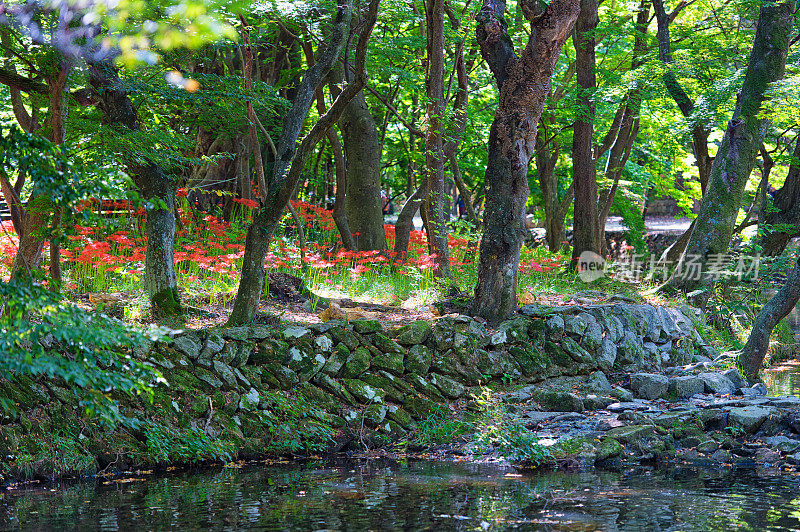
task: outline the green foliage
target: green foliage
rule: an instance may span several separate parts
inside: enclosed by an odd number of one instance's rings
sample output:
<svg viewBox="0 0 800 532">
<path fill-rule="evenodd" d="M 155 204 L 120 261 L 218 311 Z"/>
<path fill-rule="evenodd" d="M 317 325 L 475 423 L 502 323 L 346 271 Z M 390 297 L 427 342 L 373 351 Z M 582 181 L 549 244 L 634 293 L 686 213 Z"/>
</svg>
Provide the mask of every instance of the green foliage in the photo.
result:
<svg viewBox="0 0 800 532">
<path fill-rule="evenodd" d="M 411 441 L 416 444 L 423 446 L 430 446 L 451 443 L 457 438 L 470 430 L 471 425 L 461 420 L 452 418 L 448 408 L 446 406 L 439 405 L 431 409 L 427 416 L 418 422 L 417 430 L 412 436 Z"/>
<path fill-rule="evenodd" d="M 9 282 L 0 282 L 0 299 L 6 304 L 0 316 L 0 378 L 9 379 L 25 375 L 35 378 L 42 376 L 63 381 L 75 389 L 88 413 L 98 415 L 107 422 L 114 423 L 125 420 L 110 393 L 115 392 L 132 395 L 150 392 L 150 386 L 164 379 L 155 368 L 131 356 L 132 348 L 161 338 L 160 330 L 141 331 L 99 312 L 87 312 L 64 300 L 59 294 L 33 282 L 16 280 Z M 6 398 L 0 404 L 5 411 L 14 411 L 17 407 Z"/>
<path fill-rule="evenodd" d="M 538 438 L 507 411 L 505 407 L 495 396 L 490 389 L 483 387 L 480 394 L 471 396 L 478 408 L 478 414 L 474 422 L 477 442 L 485 447 L 496 446 L 500 454 L 510 461 L 521 463 L 535 467 L 539 466 L 551 459 L 551 454 L 548 449 L 538 443 Z"/>
<path fill-rule="evenodd" d="M 272 454 L 294 454 L 300 452 L 308 453 L 327 449 L 333 440 L 334 431 L 328 420 L 327 414 L 317 405 L 313 403 L 301 394 L 289 395 L 282 392 L 264 391 L 261 399 L 266 402 L 267 406 L 266 410 L 259 410 L 260 422 L 268 434 L 268 443 L 263 451 Z"/>
<path fill-rule="evenodd" d="M 222 461 L 228 461 L 232 459 L 233 446 L 229 443 L 209 436 L 202 430 L 195 428 L 185 428 L 177 429 L 157 423 L 149 422 L 146 426 L 145 432 L 147 457 L 156 463 L 194 463 L 207 460 Z"/>
</svg>

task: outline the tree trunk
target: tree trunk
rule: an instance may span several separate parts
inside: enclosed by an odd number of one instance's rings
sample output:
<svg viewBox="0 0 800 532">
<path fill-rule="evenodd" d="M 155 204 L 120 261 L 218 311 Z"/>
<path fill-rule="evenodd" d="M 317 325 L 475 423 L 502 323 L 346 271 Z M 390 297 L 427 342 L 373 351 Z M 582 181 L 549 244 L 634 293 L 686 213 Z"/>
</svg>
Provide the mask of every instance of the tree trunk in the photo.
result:
<svg viewBox="0 0 800 532">
<path fill-rule="evenodd" d="M 427 187 L 424 184 L 419 187 L 406 202 L 401 210 L 395 225 L 395 241 L 394 250 L 397 259 L 402 261 L 406 259 L 408 249 L 410 232 L 413 227 L 413 218 L 419 209 Z"/>
<path fill-rule="evenodd" d="M 795 265 L 789 274 L 783 287 L 767 302 L 759 313 L 753 325 L 748 341 L 739 356 L 739 363 L 746 378 L 751 382 L 756 380 L 769 346 L 769 341 L 772 331 L 777 324 L 790 313 L 800 299 L 800 252 L 795 256 Z"/>
<path fill-rule="evenodd" d="M 444 61 L 444 0 L 429 0 L 426 4 L 426 33 L 428 68 L 426 79 L 427 111 L 428 126 L 425 140 L 426 150 L 426 172 L 427 194 L 423 203 L 427 222 L 426 227 L 429 252 L 436 255 L 434 276 L 446 278 L 451 277 L 447 228 L 449 214 L 445 206 L 446 196 L 444 174 L 443 127 L 445 66 Z"/>
<path fill-rule="evenodd" d="M 774 195 L 772 206 L 776 209 L 768 213 L 764 218 L 763 222 L 759 218 L 759 224 L 767 227 L 779 225 L 783 226 L 780 230 L 769 229 L 762 236 L 763 253 L 768 256 L 776 256 L 782 253 L 791 238 L 800 235 L 800 133 L 796 139 L 795 149 L 792 155 L 794 160 L 791 164 L 784 184 Z"/>
<path fill-rule="evenodd" d="M 545 142 L 540 127 L 536 149 L 536 167 L 538 180 L 543 196 L 545 219 L 545 236 L 549 251 L 554 252 L 559 252 L 566 242 L 566 219 L 560 216 L 562 202 L 559 198 L 558 187 L 558 181 L 555 171 L 556 164 L 560 151 L 560 146 L 554 138 L 551 145 Z M 575 190 L 572 186 L 570 190 Z"/>
<path fill-rule="evenodd" d="M 762 143 L 766 120 L 757 116 L 768 85 L 783 76 L 793 20 L 795 1 L 790 0 L 779 4 L 765 3 L 761 6 L 755 38 L 742 88 L 737 99 L 737 104 L 713 163 L 709 188 L 703 199 L 693 232 L 670 287 L 689 292 L 695 290 L 704 283 L 702 274 L 710 255 L 723 255 L 728 249 L 743 198 L 744 189 L 754 166 L 759 148 Z M 681 272 L 688 259 L 693 267 L 692 272 Z"/>
<path fill-rule="evenodd" d="M 386 250 L 386 244 L 381 197 L 381 170 L 380 166 L 381 150 L 378 131 L 374 119 L 361 90 L 345 109 L 339 121 L 339 128 L 342 134 L 346 168 L 346 185 L 345 208 L 347 222 L 355 243 L 355 249 L 360 251 L 371 250 Z"/>
<path fill-rule="evenodd" d="M 142 165 L 133 159 L 125 160 L 126 167 L 142 196 L 147 202 L 146 230 L 147 242 L 145 257 L 144 287 L 148 294 L 154 315 L 165 316 L 180 314 L 183 310 L 180 303 L 174 267 L 175 207 L 174 203 L 175 185 L 171 177 L 166 174 L 160 166 L 153 164 Z M 139 130 L 141 126 L 132 103 L 116 72 L 110 63 L 97 63 L 89 65 L 89 82 L 99 95 L 101 108 L 109 125 L 119 127 L 130 132 Z"/>
<path fill-rule="evenodd" d="M 580 0 L 580 13 L 576 22 L 573 37 L 576 53 L 577 108 L 573 131 L 572 156 L 575 194 L 574 207 L 572 266 L 575 266 L 581 254 L 586 251 L 600 253 L 597 204 L 598 193 L 595 155 L 593 151 L 595 106 L 592 100 L 596 87 L 594 30 L 598 23 L 598 0 Z"/>
<path fill-rule="evenodd" d="M 340 117 L 345 107 L 366 84 L 366 75 L 364 68 L 367 44 L 377 16 L 378 0 L 371 0 L 366 18 L 360 26 L 359 38 L 356 50 L 356 79 L 348 84 L 329 109 L 317 122 L 297 147 L 297 139 L 316 93 L 344 48 L 352 12 L 352 0 L 340 0 L 328 45 L 317 62 L 306 70 L 299 85 L 291 108 L 284 119 L 282 133 L 278 145 L 278 156 L 273 168 L 267 201 L 256 211 L 246 237 L 243 270 L 232 312 L 227 323 L 231 325 L 240 325 L 251 322 L 257 313 L 264 285 L 264 261 L 273 234 L 300 178 L 300 174 L 306 159 L 319 141 Z"/>
<path fill-rule="evenodd" d="M 485 0 L 478 15 L 477 38 L 483 56 L 487 61 L 500 89 L 499 103 L 490 132 L 488 147 L 488 161 L 485 178 L 487 188 L 484 221 L 485 230 L 481 242 L 478 275 L 473 312 L 493 323 L 501 321 L 517 310 L 517 285 L 520 249 L 527 233 L 524 224 L 524 213 L 528 192 L 527 174 L 530 161 L 534 153 L 537 125 L 550 89 L 550 81 L 556 61 L 580 11 L 579 0 L 554 0 L 545 5 L 535 0 L 521 2 L 522 12 L 531 25 L 530 38 L 520 57 L 516 57 L 504 23 L 505 2 L 498 0 Z"/>
</svg>

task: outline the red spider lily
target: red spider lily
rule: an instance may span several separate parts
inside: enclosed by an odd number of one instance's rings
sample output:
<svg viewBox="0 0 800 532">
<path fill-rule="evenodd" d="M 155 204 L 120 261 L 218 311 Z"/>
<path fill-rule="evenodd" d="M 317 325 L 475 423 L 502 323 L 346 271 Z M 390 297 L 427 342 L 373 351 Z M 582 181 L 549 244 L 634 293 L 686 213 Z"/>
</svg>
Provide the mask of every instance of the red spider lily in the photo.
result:
<svg viewBox="0 0 800 532">
<path fill-rule="evenodd" d="M 259 202 L 255 200 L 242 198 L 234 198 L 233 201 L 247 207 L 255 209 L 259 207 Z"/>
</svg>

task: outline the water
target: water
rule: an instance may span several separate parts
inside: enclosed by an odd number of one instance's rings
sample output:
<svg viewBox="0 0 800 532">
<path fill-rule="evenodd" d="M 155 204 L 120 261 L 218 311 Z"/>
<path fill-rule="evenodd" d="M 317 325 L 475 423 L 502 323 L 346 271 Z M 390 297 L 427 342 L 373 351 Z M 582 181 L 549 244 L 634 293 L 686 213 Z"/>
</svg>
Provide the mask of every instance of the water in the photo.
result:
<svg viewBox="0 0 800 532">
<path fill-rule="evenodd" d="M 376 460 L 275 465 L 249 464 L 242 467 L 179 473 L 162 476 L 144 474 L 119 481 L 86 482 L 35 489 L 11 490 L 0 495 L 0 529 L 135 530 L 139 529 L 296 530 L 506 530 L 800 530 L 800 479 L 790 476 L 760 476 L 753 470 L 709 470 L 679 467 L 664 471 L 641 468 L 625 472 L 551 472 L 523 475 L 496 466 L 428 461 L 401 462 Z"/>
<path fill-rule="evenodd" d="M 796 360 L 791 360 L 764 370 L 761 376 L 768 389 L 768 395 L 772 396 L 791 395 L 800 395 L 800 361 Z"/>
</svg>

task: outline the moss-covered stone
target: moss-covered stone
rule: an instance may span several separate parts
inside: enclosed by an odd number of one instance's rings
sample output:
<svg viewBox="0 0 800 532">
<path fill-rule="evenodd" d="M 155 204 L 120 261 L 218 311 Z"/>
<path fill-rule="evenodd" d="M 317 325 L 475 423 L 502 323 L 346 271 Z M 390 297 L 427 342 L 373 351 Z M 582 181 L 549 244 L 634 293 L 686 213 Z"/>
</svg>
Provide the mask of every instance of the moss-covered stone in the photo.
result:
<svg viewBox="0 0 800 532">
<path fill-rule="evenodd" d="M 374 335 L 373 342 L 374 346 L 383 353 L 390 354 L 401 354 L 403 355 L 407 352 L 395 341 L 383 334 L 378 333 Z"/>
<path fill-rule="evenodd" d="M 408 346 L 412 346 L 422 344 L 429 338 L 433 330 L 427 321 L 415 321 L 404 326 L 397 330 L 396 341 L 400 344 Z"/>
<path fill-rule="evenodd" d="M 377 427 L 385 418 L 389 408 L 384 404 L 370 404 L 363 412 L 363 418 L 366 425 L 372 428 Z"/>
<path fill-rule="evenodd" d="M 379 332 L 383 332 L 383 327 L 380 321 L 376 320 L 372 320 L 360 319 L 352 322 L 353 329 L 356 333 L 361 334 L 366 334 Z"/>
<path fill-rule="evenodd" d="M 388 405 L 387 418 L 395 422 L 399 425 L 406 429 L 411 429 L 414 425 L 414 421 L 410 414 L 402 408 L 395 405 Z"/>
<path fill-rule="evenodd" d="M 288 367 L 297 374 L 298 378 L 301 382 L 307 381 L 319 372 L 326 362 L 325 357 L 321 354 L 311 352 L 300 347 L 291 347 L 289 350 L 289 358 Z"/>
<path fill-rule="evenodd" d="M 343 327 L 337 327 L 330 329 L 329 334 L 339 343 L 343 344 L 351 351 L 355 350 L 359 346 L 360 340 L 359 336 L 355 333 Z"/>
<path fill-rule="evenodd" d="M 532 398 L 546 409 L 550 411 L 567 412 L 581 412 L 585 410 L 583 400 L 577 395 L 573 393 L 558 390 L 544 389 L 539 390 L 535 390 L 532 396 Z"/>
<path fill-rule="evenodd" d="M 446 397 L 450 399 L 457 399 L 465 395 L 466 389 L 463 385 L 451 378 L 443 375 L 431 374 L 429 379 L 431 384 L 432 384 Z"/>
<path fill-rule="evenodd" d="M 338 344 L 333 350 L 333 351 L 327 360 L 321 371 L 331 376 L 337 376 L 346 363 L 352 352 L 343 344 Z"/>
<path fill-rule="evenodd" d="M 353 396 L 343 385 L 326 374 L 320 373 L 314 378 L 314 382 L 324 390 L 339 398 L 344 404 L 351 405 L 356 405 L 356 400 Z"/>
<path fill-rule="evenodd" d="M 272 363 L 277 364 L 281 364 L 287 362 L 289 345 L 282 340 L 268 339 L 258 344 L 256 349 L 251 356 L 249 363 L 257 365 L 268 364 Z"/>
<path fill-rule="evenodd" d="M 201 381 L 206 385 L 208 389 L 216 390 L 222 387 L 223 383 L 215 374 L 208 370 L 204 368 L 198 366 L 193 369 L 195 377 Z"/>
<path fill-rule="evenodd" d="M 426 375 L 428 372 L 431 365 L 432 356 L 431 355 L 430 349 L 423 345 L 414 345 L 409 349 L 405 359 L 405 369 L 409 372 L 421 375 Z"/>
<path fill-rule="evenodd" d="M 574 362 L 571 356 L 558 344 L 548 340 L 545 344 L 545 352 L 556 365 L 563 367 L 569 367 Z"/>
<path fill-rule="evenodd" d="M 346 378 L 341 380 L 345 387 L 360 404 L 385 403 L 383 394 L 380 390 L 369 385 L 364 381 L 357 379 L 348 379 Z"/>
<path fill-rule="evenodd" d="M 371 362 L 371 366 L 378 369 L 383 370 L 398 376 L 402 376 L 404 372 L 404 355 L 401 353 L 388 353 L 384 354 L 380 354 L 373 357 Z"/>
<path fill-rule="evenodd" d="M 369 350 L 364 347 L 359 347 L 352 352 L 344 366 L 340 372 L 340 375 L 345 378 L 356 378 L 363 374 L 370 366 L 371 362 L 371 358 Z"/>
<path fill-rule="evenodd" d="M 605 437 L 597 447 L 595 457 L 596 461 L 601 461 L 616 457 L 622 454 L 624 447 L 619 441 L 611 437 Z"/>
</svg>

